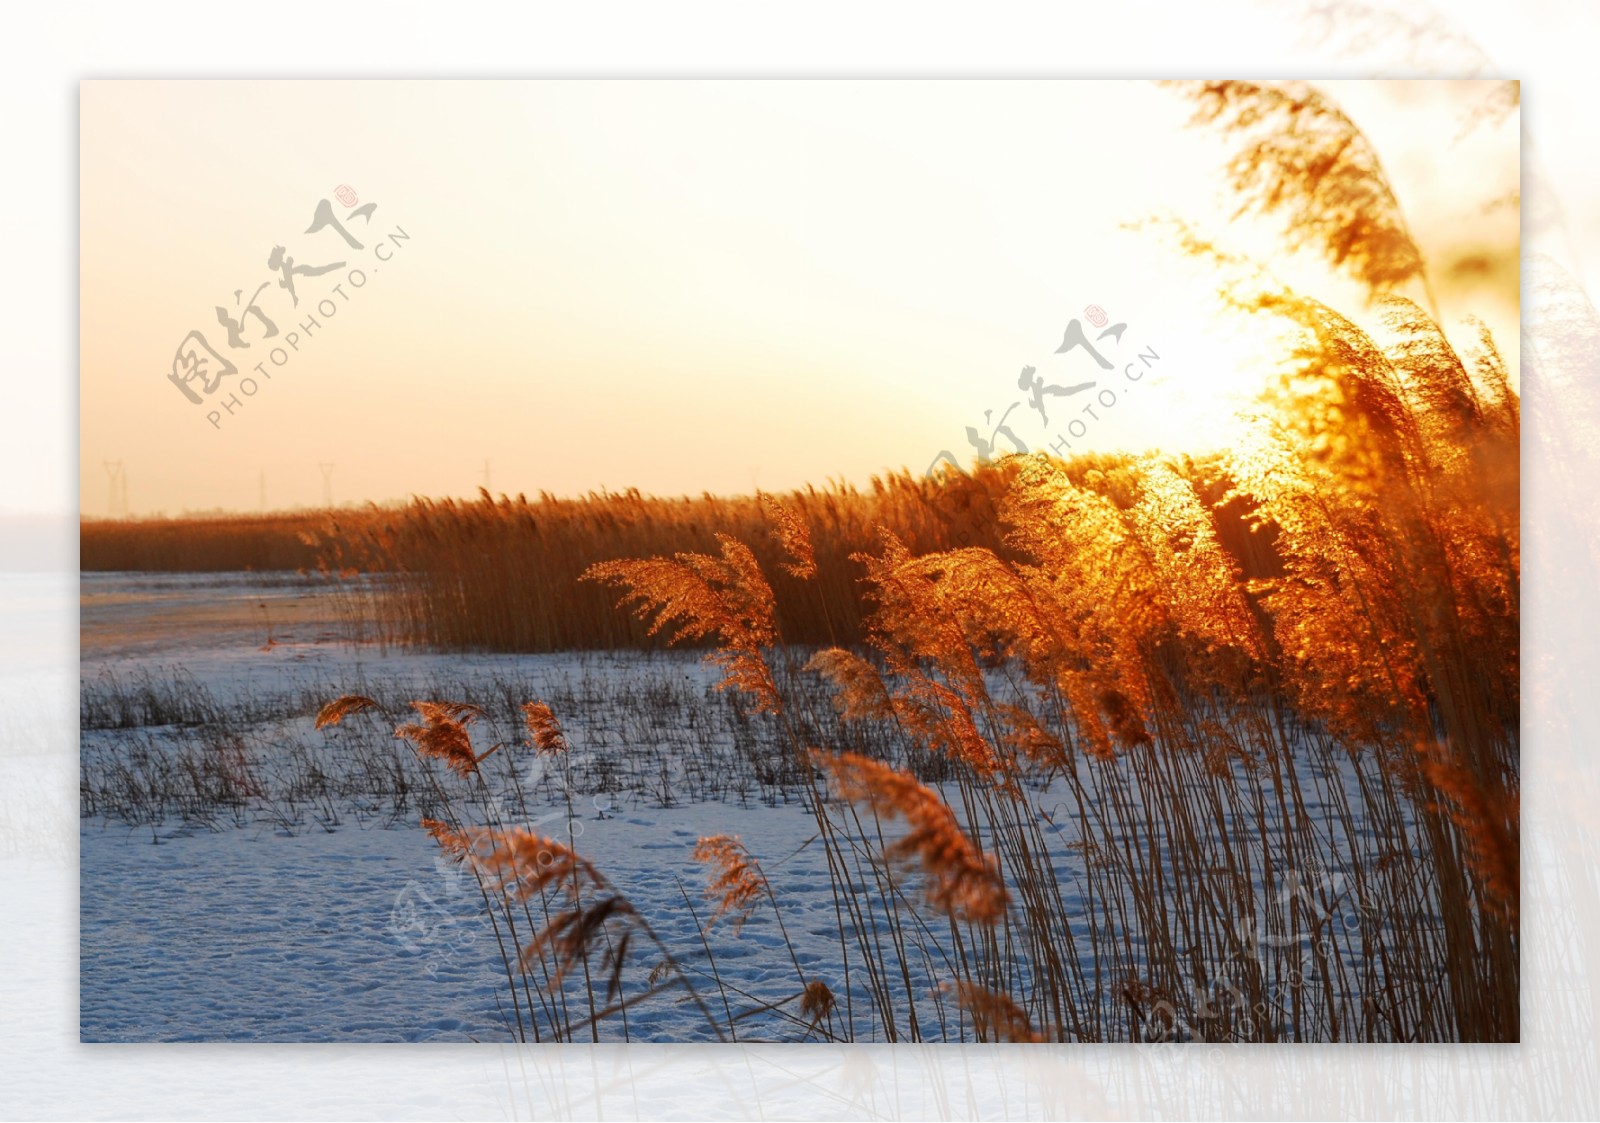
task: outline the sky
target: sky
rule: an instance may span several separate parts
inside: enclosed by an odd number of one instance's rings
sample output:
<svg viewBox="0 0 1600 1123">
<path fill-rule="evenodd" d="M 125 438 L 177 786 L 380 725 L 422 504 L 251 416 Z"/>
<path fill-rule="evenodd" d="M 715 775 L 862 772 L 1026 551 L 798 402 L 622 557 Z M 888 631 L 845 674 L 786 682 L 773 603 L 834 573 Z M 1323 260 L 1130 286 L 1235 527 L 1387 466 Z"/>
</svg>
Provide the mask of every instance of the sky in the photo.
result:
<svg viewBox="0 0 1600 1123">
<path fill-rule="evenodd" d="M 996 449 L 1203 451 L 1228 444 L 1232 414 L 1273 370 L 1258 333 L 1217 312 L 1214 280 L 1138 219 L 1176 215 L 1263 258 L 1286 279 L 1343 307 L 1359 298 L 1312 260 L 1279 258 L 1268 227 L 1233 223 L 1221 173 L 1226 143 L 1185 125 L 1190 106 L 1171 91 L 1143 82 L 306 82 L 87 81 L 80 88 L 80 513 L 90 516 L 268 509 L 493 492 L 569 494 L 632 487 L 659 494 L 740 493 L 927 468 L 943 450 L 969 464 L 968 426 Z M 1323 84 L 1376 144 L 1418 241 L 1438 265 L 1476 248 L 1487 261 L 1516 261 L 1516 208 L 1491 205 L 1518 187 L 1518 118 L 1465 132 L 1464 122 L 1493 82 L 1336 82 Z M 1515 359 L 1516 271 L 1489 269 L 1438 285 L 1446 322 L 1470 312 L 1486 320 Z M 1044 387 L 1094 386 L 1034 403 L 1018 379 L 1027 365 Z M 1075 318 L 1110 370 L 1082 348 L 1056 353 Z M 1098 316 L 1124 331 L 1096 342 Z M 217 310 L 238 324 L 235 348 Z"/>
</svg>

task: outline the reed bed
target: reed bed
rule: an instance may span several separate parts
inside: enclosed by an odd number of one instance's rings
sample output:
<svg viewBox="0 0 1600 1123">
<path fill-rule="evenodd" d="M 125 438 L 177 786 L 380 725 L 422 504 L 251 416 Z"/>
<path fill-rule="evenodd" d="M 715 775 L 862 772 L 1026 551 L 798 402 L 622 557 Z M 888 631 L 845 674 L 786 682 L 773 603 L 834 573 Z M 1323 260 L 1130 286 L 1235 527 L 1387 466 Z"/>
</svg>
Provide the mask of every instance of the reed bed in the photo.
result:
<svg viewBox="0 0 1600 1123">
<path fill-rule="evenodd" d="M 863 602 L 853 555 L 871 547 L 878 526 L 887 526 L 921 550 L 971 544 L 1000 549 L 993 503 L 1004 487 L 1004 468 L 919 480 L 904 472 L 873 480 L 865 489 L 839 484 L 775 496 L 650 498 L 634 490 L 573 498 L 492 496 L 485 491 L 475 500 L 419 498 L 401 506 L 235 518 L 87 520 L 82 524 L 82 568 L 86 571 L 299 570 L 337 581 L 349 638 L 457 650 L 512 652 L 663 648 L 665 643 L 637 621 L 617 615 L 604 591 L 578 582 L 589 566 L 615 557 L 713 549 L 719 533 L 748 541 L 762 563 L 778 566 L 775 520 L 793 511 L 816 546 L 807 578 L 775 568 L 782 622 L 796 643 L 853 644 L 862 638 Z"/>
<path fill-rule="evenodd" d="M 521 761 L 544 760 L 563 800 L 590 789 L 571 763 L 598 736 L 588 700 L 506 695 L 498 711 L 463 696 L 330 698 L 316 716 L 325 737 L 383 741 L 411 756 L 433 840 L 480 892 L 504 972 L 504 1024 L 521 1041 L 625 1039 L 654 1003 L 693 1009 L 703 1038 L 863 1041 L 1517 1041 L 1520 1032 L 1519 398 L 1488 333 L 1460 349 L 1405 286 L 1433 304 L 1425 266 L 1370 145 L 1330 100 L 1298 84 L 1186 83 L 1199 123 L 1238 143 L 1227 173 L 1245 211 L 1283 218 L 1286 238 L 1369 288 L 1369 306 L 1348 317 L 1180 228 L 1178 248 L 1216 270 L 1223 307 L 1276 324 L 1286 349 L 1243 443 L 1217 456 L 1011 457 L 969 474 L 743 498 L 651 499 L 637 493 L 423 502 L 322 528 L 316 542 L 325 569 L 387 572 L 370 605 L 393 637 L 438 648 L 525 651 L 704 646 L 740 752 L 764 770 L 767 795 L 803 806 L 833 906 L 829 929 L 790 938 L 782 879 L 708 814 L 694 853 L 706 868 L 693 945 L 674 944 L 568 835 L 528 830 Z M 757 916 L 771 917 L 794 973 L 758 994 L 742 987 L 717 962 Z"/>
<path fill-rule="evenodd" d="M 1405 287 L 1435 303 L 1426 267 L 1370 144 L 1332 101 L 1304 84 L 1182 83 L 1196 120 L 1236 145 L 1227 173 L 1243 212 L 1282 220 L 1285 241 L 1368 287 L 1368 307 L 1352 319 L 1178 226 L 1177 248 L 1215 270 L 1224 307 L 1276 323 L 1285 355 L 1240 447 L 1202 461 L 1156 455 L 1063 463 L 1041 455 L 1008 459 L 980 476 L 982 540 L 958 543 L 911 535 L 930 485 L 902 478 L 861 497 L 843 491 L 725 506 L 713 526 L 670 517 L 675 508 L 631 495 L 608 500 L 620 519 L 607 525 L 591 497 L 583 522 L 633 534 L 673 524 L 672 541 L 591 564 L 560 537 L 563 563 L 506 561 L 561 580 L 524 596 L 565 596 L 572 583 L 610 590 L 629 614 L 609 643 L 709 642 L 725 688 L 778 727 L 826 859 L 835 905 L 836 978 L 807 978 L 796 959 L 796 991 L 757 1008 L 827 993 L 828 1035 L 847 1040 L 1515 1041 L 1519 1036 L 1519 398 L 1487 331 L 1462 351 Z M 490 626 L 468 599 L 505 555 L 461 548 L 523 535 L 535 556 L 551 549 L 529 504 L 413 507 L 413 530 L 455 542 L 451 610 Z M 804 642 L 829 645 L 803 665 L 833 684 L 836 711 L 853 724 L 894 729 L 941 778 L 813 740 L 815 695 L 791 690 Z M 713 833 L 700 842 L 717 914 L 748 915 L 771 885 L 738 842 Z M 738 1018 L 713 965 L 722 1003 L 701 1006 L 719 1038 Z M 582 940 L 563 944 L 563 955 L 586 964 L 599 947 Z M 859 567 L 855 592 L 822 583 L 843 581 L 841 554 Z M 555 630 L 531 642 L 579 645 L 585 633 Z M 398 533 L 382 549 L 432 559 Z M 409 630 L 443 638 L 421 606 Z M 838 517 L 866 503 L 870 519 Z M 537 619 L 549 610 L 508 600 Z"/>
<path fill-rule="evenodd" d="M 796 643 L 837 644 L 860 642 L 864 607 L 852 556 L 869 547 L 879 525 L 888 526 L 922 549 L 934 550 L 962 542 L 1001 548 L 991 511 L 1005 474 L 997 469 L 966 477 L 922 481 L 904 473 L 874 480 L 866 490 L 840 484 L 781 496 L 654 498 L 631 491 L 593 494 L 576 499 L 479 496 L 478 501 L 419 500 L 384 516 L 346 520 L 318 538 L 325 564 L 339 570 L 379 571 L 392 576 L 372 606 L 372 616 L 397 641 L 444 648 L 515 652 L 664 647 L 638 620 L 616 614 L 604 590 L 578 580 L 589 567 L 612 558 L 714 550 L 720 534 L 748 542 L 758 561 L 771 568 L 784 632 Z M 784 567 L 775 533 L 786 516 L 799 521 L 815 546 L 805 578 Z"/>
</svg>

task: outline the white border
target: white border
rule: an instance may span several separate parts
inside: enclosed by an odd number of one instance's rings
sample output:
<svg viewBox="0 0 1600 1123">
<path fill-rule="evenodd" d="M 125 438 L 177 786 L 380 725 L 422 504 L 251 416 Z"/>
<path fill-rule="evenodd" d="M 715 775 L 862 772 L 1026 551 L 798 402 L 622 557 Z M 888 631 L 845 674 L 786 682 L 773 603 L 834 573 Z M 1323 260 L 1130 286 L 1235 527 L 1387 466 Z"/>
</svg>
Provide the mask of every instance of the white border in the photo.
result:
<svg viewBox="0 0 1600 1123">
<path fill-rule="evenodd" d="M 81 1046 L 76 1039 L 76 601 L 70 578 L 34 604 L 7 610 L 0 747 L 35 761 L 36 792 L 7 793 L 3 835 L 38 839 L 21 857 L 0 855 L 0 1115 L 12 1118 L 574 1118 L 1591 1117 L 1600 1111 L 1593 979 L 1600 900 L 1596 880 L 1594 725 L 1597 533 L 1592 500 L 1597 358 L 1538 318 L 1549 304 L 1525 287 L 1526 714 L 1525 1045 L 1488 1048 L 844 1047 L 157 1047 Z M 0 50 L 0 116 L 10 148 L 0 186 L 0 304 L 5 320 L 7 421 L 19 438 L 0 442 L 0 507 L 49 508 L 70 521 L 76 508 L 76 82 L 94 77 L 639 76 L 1489 76 L 1523 78 L 1527 164 L 1525 204 L 1566 218 L 1525 236 L 1526 284 L 1596 276 L 1594 124 L 1594 4 L 1567 0 L 1518 11 L 1509 4 L 1457 4 L 1446 14 L 1423 5 L 1111 4 L 802 4 L 382 5 L 327 0 L 318 3 L 11 6 Z M 1568 439 L 1557 455 L 1548 441 L 1556 428 Z"/>
</svg>

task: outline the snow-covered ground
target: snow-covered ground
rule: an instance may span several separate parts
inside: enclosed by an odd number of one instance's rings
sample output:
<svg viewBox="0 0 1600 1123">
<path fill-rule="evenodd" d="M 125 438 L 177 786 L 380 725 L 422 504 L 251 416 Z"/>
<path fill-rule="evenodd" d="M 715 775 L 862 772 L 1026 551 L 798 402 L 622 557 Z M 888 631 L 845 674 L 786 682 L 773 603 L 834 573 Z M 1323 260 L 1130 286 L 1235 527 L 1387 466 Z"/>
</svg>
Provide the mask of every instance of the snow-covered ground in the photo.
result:
<svg viewBox="0 0 1600 1123">
<path fill-rule="evenodd" d="M 495 1004 L 507 983 L 476 885 L 440 859 L 432 840 L 415 828 L 346 825 L 329 834 L 319 829 L 289 836 L 263 829 L 233 829 L 167 838 L 155 846 L 146 833 L 86 822 L 82 839 L 81 1031 L 84 1040 L 419 1041 L 507 1040 L 507 1027 Z M 668 943 L 699 962 L 699 936 L 677 887 L 681 880 L 703 921 L 709 915 L 698 895 L 705 874 L 690 857 L 701 822 L 700 809 L 689 807 L 586 822 L 580 847 L 636 904 Z M 716 954 L 721 973 L 751 994 L 774 997 L 795 973 L 767 916 L 758 915 Z M 829 935 L 833 917 L 822 872 L 801 853 L 785 867 L 786 921 L 794 936 Z M 804 815 L 729 808 L 719 813 L 720 826 L 740 832 L 773 854 L 804 842 Z M 701 1017 L 673 996 L 630 1015 L 635 1040 L 712 1038 Z M 621 1021 L 603 1022 L 602 1039 L 619 1039 Z"/>
<path fill-rule="evenodd" d="M 639 910 L 728 1032 L 744 1040 L 815 1039 L 794 999 L 810 979 L 826 981 L 858 1038 L 883 1039 L 859 968 L 847 987 L 833 887 L 816 824 L 772 743 L 777 731 L 711 687 L 717 675 L 692 653 L 511 656 L 419 653 L 344 643 L 327 587 L 285 575 L 84 575 L 82 594 L 81 1037 L 87 1041 L 504 1041 L 515 1034 L 500 940 L 475 883 L 417 825 L 438 810 L 424 777 L 384 720 L 365 715 L 327 732 L 310 728 L 318 705 L 350 691 L 373 695 L 395 714 L 411 699 L 470 699 L 485 707 L 481 746 L 519 739 L 519 703 L 539 698 L 552 704 L 573 742 L 570 774 L 512 748 L 492 758 L 493 796 L 465 810 L 566 838 Z M 692 857 L 697 838 L 714 833 L 740 835 L 777 890 L 779 911 L 760 903 L 736 935 L 726 919 L 711 927 L 705 868 Z M 1083 888 L 1094 850 L 1078 832 L 1068 783 L 1059 777 L 1035 799 L 1052 842 L 1050 864 L 1073 925 L 1085 920 Z M 705 1040 L 717 1032 L 681 988 L 670 988 L 599 1022 L 600 1040 Z M 940 1018 L 938 985 L 949 977 L 949 939 L 926 930 L 903 958 L 885 953 L 896 986 L 919 1002 L 924 1034 L 963 1033 L 963 1020 Z M 638 995 L 655 985 L 663 954 L 642 939 L 629 951 L 625 992 Z M 1306 814 L 1320 816 L 1331 793 L 1350 799 L 1358 786 L 1351 775 L 1308 776 Z M 1103 835 L 1098 847 L 1160 848 L 1152 839 Z M 1343 843 L 1331 836 L 1323 868 L 1338 874 Z M 1333 885 L 1331 913 L 1359 907 Z M 1105 1001 L 1118 1002 L 1120 980 L 1106 981 Z M 1358 952 L 1349 935 L 1339 954 Z"/>
<path fill-rule="evenodd" d="M 298 779 L 296 747 L 335 772 L 346 731 L 312 732 L 309 718 L 319 703 L 353 690 L 398 699 L 503 696 L 505 712 L 490 714 L 497 736 L 506 735 L 518 703 L 539 697 L 555 704 L 574 742 L 574 766 L 586 774 L 569 817 L 566 788 L 527 753 L 514 766 L 539 801 L 512 820 L 542 833 L 568 838 L 629 898 L 724 1011 L 715 976 L 720 973 L 733 1013 L 791 995 L 803 987 L 770 910 L 757 910 L 739 935 L 716 949 L 714 974 L 699 935 L 711 912 L 701 893 L 707 871 L 691 857 L 700 834 L 738 834 L 784 890 L 783 915 L 802 967 L 828 973 L 820 953 L 836 920 L 820 851 L 805 844 L 817 828 L 792 791 L 719 777 L 664 775 L 672 748 L 729 746 L 732 732 L 708 721 L 741 722 L 735 701 L 709 689 L 717 676 L 693 654 L 433 655 L 344 644 L 322 586 L 282 576 L 85 574 L 82 597 L 85 786 L 116 784 L 109 771 L 135 755 L 171 759 L 194 735 L 196 752 L 216 752 L 216 738 L 192 733 L 215 715 L 243 714 L 236 734 L 268 762 L 258 773 L 275 798 Z M 178 807 L 83 817 L 81 828 L 81 1034 L 85 1041 L 204 1040 L 347 1041 L 506 1040 L 505 970 L 476 885 L 417 826 L 417 804 L 397 814 L 384 802 L 353 793 L 185 815 Z M 679 992 L 628 1011 L 632 1039 L 695 1040 L 714 1034 Z M 95 711 L 93 699 L 114 696 L 170 713 Z M 771 1037 L 771 1015 L 739 1021 L 743 1037 Z M 622 1021 L 603 1020 L 601 1039 L 619 1039 Z M 385 742 L 402 763 L 406 753 L 379 731 L 363 740 Z M 686 802 L 699 789 L 724 795 L 714 803 Z M 618 699 L 647 697 L 648 709 L 619 708 Z M 641 956 L 632 973 L 646 975 L 654 961 Z"/>
</svg>

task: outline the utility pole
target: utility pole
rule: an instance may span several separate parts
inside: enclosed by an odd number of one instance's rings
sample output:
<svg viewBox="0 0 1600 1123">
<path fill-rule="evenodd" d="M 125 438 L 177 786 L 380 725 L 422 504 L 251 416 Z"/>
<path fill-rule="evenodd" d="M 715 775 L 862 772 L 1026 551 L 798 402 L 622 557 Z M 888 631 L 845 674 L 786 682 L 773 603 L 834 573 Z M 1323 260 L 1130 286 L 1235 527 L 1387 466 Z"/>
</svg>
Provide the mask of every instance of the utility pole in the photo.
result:
<svg viewBox="0 0 1600 1123">
<path fill-rule="evenodd" d="M 335 466 L 334 462 L 319 462 L 319 467 L 323 476 L 323 502 L 324 508 L 331 510 L 333 506 L 333 496 L 331 484 L 332 473 Z"/>
</svg>

